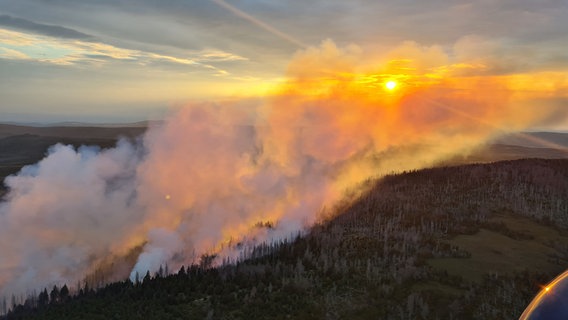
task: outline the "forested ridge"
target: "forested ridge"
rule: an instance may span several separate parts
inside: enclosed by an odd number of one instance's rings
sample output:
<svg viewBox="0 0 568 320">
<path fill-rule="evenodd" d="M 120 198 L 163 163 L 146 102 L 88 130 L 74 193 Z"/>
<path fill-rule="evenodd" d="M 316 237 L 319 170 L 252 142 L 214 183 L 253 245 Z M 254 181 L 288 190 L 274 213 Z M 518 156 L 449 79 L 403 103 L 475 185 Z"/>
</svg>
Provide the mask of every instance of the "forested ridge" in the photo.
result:
<svg viewBox="0 0 568 320">
<path fill-rule="evenodd" d="M 461 234 L 474 236 L 482 230 L 505 237 L 514 243 L 526 244 L 537 240 L 530 230 L 516 229 L 504 221 L 525 219 L 565 237 L 568 226 L 568 160 L 551 160 L 529 159 L 428 169 L 391 175 L 371 184 L 370 190 L 353 203 L 338 206 L 339 214 L 314 226 L 309 232 L 278 244 L 262 245 L 248 251 L 246 259 L 235 264 L 211 267 L 211 257 L 203 257 L 201 265 L 184 266 L 179 270 L 170 270 L 166 265 L 156 274 L 141 275 L 138 281 L 122 281 L 95 288 L 93 284 L 83 283 L 79 292 L 70 293 L 68 286 L 48 288 L 24 298 L 7 299 L 0 308 L 11 309 L 5 319 L 442 319 L 517 319 L 540 287 L 568 266 L 568 242 L 547 239 L 546 268 L 520 267 L 510 271 L 484 270 L 482 279 L 452 274 L 434 261 L 473 261 L 476 255 L 452 241 Z"/>
</svg>

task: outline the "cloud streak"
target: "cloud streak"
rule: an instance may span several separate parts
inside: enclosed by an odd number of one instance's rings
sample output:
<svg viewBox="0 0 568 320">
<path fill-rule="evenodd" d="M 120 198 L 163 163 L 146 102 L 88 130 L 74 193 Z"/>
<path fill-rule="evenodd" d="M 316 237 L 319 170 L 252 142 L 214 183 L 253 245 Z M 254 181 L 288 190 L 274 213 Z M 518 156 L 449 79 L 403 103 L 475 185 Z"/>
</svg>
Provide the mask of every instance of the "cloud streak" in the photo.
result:
<svg viewBox="0 0 568 320">
<path fill-rule="evenodd" d="M 269 32 L 274 35 L 301 48 L 305 48 L 306 45 L 294 37 L 281 31 L 270 25 L 233 6 L 229 4 L 223 0 L 211 0 L 220 6 L 228 10 L 234 14 L 255 25 L 264 30 Z"/>
<path fill-rule="evenodd" d="M 180 57 L 145 51 L 123 48 L 96 41 L 66 40 L 39 35 L 0 29 L 0 52 L 4 52 L 0 56 L 5 59 L 24 60 L 61 65 L 80 65 L 89 64 L 101 66 L 112 61 L 127 63 L 135 63 L 141 65 L 152 65 L 164 63 L 202 68 L 206 70 L 212 70 L 219 75 L 226 75 L 228 72 L 211 64 L 221 62 L 246 61 L 246 58 L 230 53 L 217 50 L 187 51 L 187 57 Z"/>
<path fill-rule="evenodd" d="M 52 37 L 71 39 L 79 39 L 85 41 L 94 40 L 94 36 L 83 33 L 76 30 L 60 26 L 42 24 L 21 18 L 15 17 L 8 15 L 0 15 L 0 26 L 36 33 Z"/>
</svg>

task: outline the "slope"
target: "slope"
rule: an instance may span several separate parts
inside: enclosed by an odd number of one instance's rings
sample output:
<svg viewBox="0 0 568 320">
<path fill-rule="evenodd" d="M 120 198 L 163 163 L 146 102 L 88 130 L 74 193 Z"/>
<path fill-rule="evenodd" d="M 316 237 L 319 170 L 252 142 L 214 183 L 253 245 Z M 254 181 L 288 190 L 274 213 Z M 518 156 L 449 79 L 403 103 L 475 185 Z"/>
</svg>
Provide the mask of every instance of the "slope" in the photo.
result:
<svg viewBox="0 0 568 320">
<path fill-rule="evenodd" d="M 235 264 L 210 267 L 211 257 L 203 257 L 201 265 L 187 266 L 172 274 L 165 269 L 156 275 L 148 274 L 138 282 L 116 282 L 95 290 L 87 284 L 73 298 L 54 287 L 38 297 L 32 296 L 8 315 L 8 319 L 352 319 L 502 319 L 517 318 L 539 288 L 568 265 L 567 227 L 568 223 L 568 160 L 543 160 L 533 159 L 430 169 L 389 176 L 375 183 L 369 192 L 354 203 L 340 205 L 336 208 L 339 214 L 313 227 L 309 233 L 275 245 L 264 245 L 248 249 L 247 259 Z M 520 257 L 526 257 L 524 266 L 518 266 Z"/>
</svg>

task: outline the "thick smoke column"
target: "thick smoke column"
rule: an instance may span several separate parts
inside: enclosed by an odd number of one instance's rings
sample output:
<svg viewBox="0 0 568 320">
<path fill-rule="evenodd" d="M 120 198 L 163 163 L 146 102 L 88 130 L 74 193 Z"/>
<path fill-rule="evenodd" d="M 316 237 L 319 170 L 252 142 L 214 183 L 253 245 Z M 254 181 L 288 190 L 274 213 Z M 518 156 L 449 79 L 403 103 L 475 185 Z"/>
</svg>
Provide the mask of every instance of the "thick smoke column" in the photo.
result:
<svg viewBox="0 0 568 320">
<path fill-rule="evenodd" d="M 7 199 L 0 207 L 0 284 L 4 293 L 16 293 L 55 283 L 70 282 L 89 272 L 92 265 L 107 256 L 124 252 L 129 240 L 128 235 L 135 226 L 134 222 L 140 210 L 134 201 L 136 167 L 140 159 L 133 145 L 120 142 L 116 148 L 100 152 L 92 148 L 81 148 L 77 151 L 68 146 L 58 145 L 51 148 L 48 156 L 36 165 L 24 167 L 19 175 L 8 177 L 5 182 L 10 189 Z"/>
<path fill-rule="evenodd" d="M 390 53 L 402 59 L 372 66 L 363 64 L 357 49 L 340 50 L 328 40 L 321 47 L 299 52 L 289 66 L 288 80 L 272 95 L 261 102 L 251 102 L 245 107 L 228 103 L 192 105 L 174 112 L 162 125 L 153 128 L 137 143 L 122 141 L 114 148 L 105 150 L 83 147 L 78 150 L 62 145 L 54 146 L 42 161 L 5 180 L 10 189 L 5 202 L 0 205 L 0 295 L 25 292 L 59 283 L 75 284 L 102 263 L 127 254 L 137 247 L 143 246 L 131 276 L 157 270 L 162 263 L 168 262 L 172 268 L 197 261 L 201 254 L 219 252 L 223 255 L 234 255 L 230 245 L 245 238 L 252 242 L 278 240 L 313 223 L 325 207 L 329 208 L 364 181 L 390 172 L 430 166 L 455 154 L 462 154 L 505 130 L 518 130 L 547 119 L 560 109 L 546 103 L 537 110 L 524 105 L 513 93 L 506 79 L 484 75 L 490 66 L 486 64 L 476 76 L 466 61 L 454 61 L 441 50 L 406 44 Z M 382 86 L 388 78 L 400 82 L 400 91 L 387 92 Z M 259 228 L 258 223 L 273 223 L 274 229 Z"/>
</svg>

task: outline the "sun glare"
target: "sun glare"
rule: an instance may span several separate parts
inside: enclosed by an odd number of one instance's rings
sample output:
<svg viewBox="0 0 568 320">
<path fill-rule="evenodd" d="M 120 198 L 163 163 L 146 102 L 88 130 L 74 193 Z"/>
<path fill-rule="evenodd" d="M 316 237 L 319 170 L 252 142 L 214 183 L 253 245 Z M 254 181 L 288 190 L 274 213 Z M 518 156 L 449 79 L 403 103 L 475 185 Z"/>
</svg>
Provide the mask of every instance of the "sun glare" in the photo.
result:
<svg viewBox="0 0 568 320">
<path fill-rule="evenodd" d="M 386 82 L 385 85 L 386 88 L 391 91 L 395 89 L 397 87 L 397 83 L 396 82 L 391 80 L 391 81 Z"/>
</svg>

